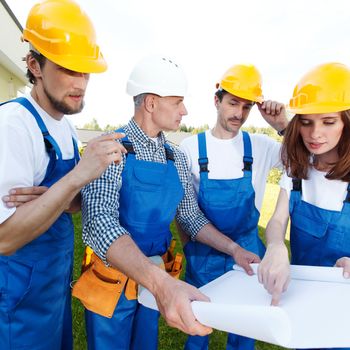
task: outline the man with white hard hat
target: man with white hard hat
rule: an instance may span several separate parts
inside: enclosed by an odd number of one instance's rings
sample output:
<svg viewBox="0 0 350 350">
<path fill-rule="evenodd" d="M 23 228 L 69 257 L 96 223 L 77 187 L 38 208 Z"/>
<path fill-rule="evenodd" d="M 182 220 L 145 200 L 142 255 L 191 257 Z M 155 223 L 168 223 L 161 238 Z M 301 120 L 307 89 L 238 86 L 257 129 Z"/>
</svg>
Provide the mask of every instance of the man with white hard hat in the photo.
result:
<svg viewBox="0 0 350 350">
<path fill-rule="evenodd" d="M 83 238 L 85 243 L 93 249 L 93 262 L 77 283 L 77 292 L 86 308 L 86 320 L 89 349 L 158 349 L 158 313 L 139 304 L 132 290 L 135 282 L 149 289 L 155 297 L 158 307 L 168 324 L 190 334 L 203 335 L 210 333 L 211 329 L 196 322 L 190 306 L 191 300 L 209 300 L 195 288 L 172 277 L 164 271 L 160 257 L 165 255 L 170 245 L 171 237 L 169 226 L 175 216 L 182 222 L 188 235 L 225 252 L 228 241 L 205 217 L 197 205 L 185 156 L 179 149 L 167 143 L 163 131 L 176 130 L 187 113 L 184 102 L 188 84 L 183 71 L 175 61 L 161 56 L 149 56 L 137 64 L 130 76 L 127 86 L 127 93 L 133 97 L 135 110 L 132 120 L 122 129 L 126 136 L 122 141 L 128 152 L 119 165 L 111 165 L 99 179 L 86 186 L 82 191 L 83 205 Z M 252 254 L 238 247 L 237 258 L 250 260 Z M 104 282 L 112 280 L 116 282 L 109 295 L 102 287 Z M 93 293 L 84 293 L 87 289 L 101 290 L 94 294 L 98 301 L 92 297 Z M 91 278 L 91 271 L 100 278 Z"/>
</svg>

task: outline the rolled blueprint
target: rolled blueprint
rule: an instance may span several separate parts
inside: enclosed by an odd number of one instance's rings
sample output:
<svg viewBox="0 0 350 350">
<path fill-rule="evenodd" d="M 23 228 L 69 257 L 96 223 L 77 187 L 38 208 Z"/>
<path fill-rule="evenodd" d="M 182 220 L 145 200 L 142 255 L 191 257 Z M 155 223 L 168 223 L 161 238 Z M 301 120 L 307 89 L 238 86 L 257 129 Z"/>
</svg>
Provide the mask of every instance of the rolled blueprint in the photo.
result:
<svg viewBox="0 0 350 350">
<path fill-rule="evenodd" d="M 282 295 L 279 306 L 270 306 L 271 297 L 258 281 L 257 275 L 249 276 L 239 268 L 235 266 L 235 270 L 230 271 L 199 289 L 210 298 L 210 302 L 192 301 L 192 309 L 198 321 L 213 328 L 245 336 L 289 348 L 331 348 L 350 347 L 349 317 L 350 313 L 350 280 L 342 278 L 342 268 L 301 266 L 291 266 L 291 281 L 287 291 Z M 153 296 L 145 289 L 138 300 L 146 306 L 157 309 Z M 252 269 L 256 272 L 258 266 L 254 265 Z"/>
</svg>

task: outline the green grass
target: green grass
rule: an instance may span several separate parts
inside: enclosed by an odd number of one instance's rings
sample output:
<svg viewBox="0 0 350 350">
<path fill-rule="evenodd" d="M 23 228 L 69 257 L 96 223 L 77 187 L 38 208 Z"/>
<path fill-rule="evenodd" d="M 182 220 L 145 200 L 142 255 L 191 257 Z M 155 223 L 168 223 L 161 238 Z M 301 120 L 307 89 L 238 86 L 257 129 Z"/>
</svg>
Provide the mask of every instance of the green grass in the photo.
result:
<svg viewBox="0 0 350 350">
<path fill-rule="evenodd" d="M 167 326 L 161 317 L 159 327 L 159 350 L 178 350 L 182 349 L 187 338 L 187 335 L 173 328 Z M 73 318 L 74 350 L 86 350 L 86 337 L 84 319 L 84 312 L 80 302 L 73 298 Z M 279 185 L 267 184 L 259 225 L 259 234 L 263 237 L 266 225 L 273 212 L 279 189 Z M 76 234 L 75 241 L 75 254 L 74 279 L 78 278 L 80 274 L 81 264 L 83 253 L 83 245 L 81 239 L 81 218 L 80 214 L 75 214 L 74 221 Z M 210 338 L 210 350 L 218 350 L 225 349 L 227 336 L 225 332 L 217 331 L 215 329 Z M 265 343 L 258 341 L 256 344 L 256 350 L 276 350 L 284 348 Z M 175 238 L 177 239 L 176 251 L 182 251 L 180 241 L 174 224 L 172 224 L 171 229 Z"/>
</svg>

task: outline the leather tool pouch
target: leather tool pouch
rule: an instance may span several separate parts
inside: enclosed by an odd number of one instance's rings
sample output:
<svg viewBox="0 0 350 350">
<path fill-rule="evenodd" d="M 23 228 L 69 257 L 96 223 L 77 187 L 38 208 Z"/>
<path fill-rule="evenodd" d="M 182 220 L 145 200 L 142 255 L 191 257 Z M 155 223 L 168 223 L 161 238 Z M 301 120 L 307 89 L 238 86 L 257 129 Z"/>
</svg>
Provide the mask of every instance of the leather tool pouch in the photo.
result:
<svg viewBox="0 0 350 350">
<path fill-rule="evenodd" d="M 90 265 L 85 268 L 85 270 L 73 287 L 72 295 L 80 300 L 87 309 L 100 315 L 111 318 L 124 288 L 128 281 L 128 277 L 119 271 L 111 267 L 107 267 L 94 253 L 92 256 Z M 136 292 L 134 291 L 135 299 L 136 297 Z"/>
</svg>

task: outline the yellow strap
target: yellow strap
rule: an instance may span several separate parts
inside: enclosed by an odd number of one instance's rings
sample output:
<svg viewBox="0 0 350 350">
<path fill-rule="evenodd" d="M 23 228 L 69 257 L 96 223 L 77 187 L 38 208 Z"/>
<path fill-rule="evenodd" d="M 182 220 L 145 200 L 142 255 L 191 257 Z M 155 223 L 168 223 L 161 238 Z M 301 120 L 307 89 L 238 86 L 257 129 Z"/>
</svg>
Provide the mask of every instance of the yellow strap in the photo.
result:
<svg viewBox="0 0 350 350">
<path fill-rule="evenodd" d="M 172 255 L 176 246 L 176 239 L 172 239 L 170 245 L 169 249 L 168 250 Z"/>
<path fill-rule="evenodd" d="M 174 262 L 172 269 L 172 271 L 179 271 L 181 268 L 182 267 L 183 255 L 179 253 L 176 253 L 175 259 Z"/>
<path fill-rule="evenodd" d="M 83 259 L 83 262 L 85 267 L 89 265 L 91 263 L 91 259 L 92 255 L 94 252 L 88 245 L 85 250 L 85 262 Z"/>
</svg>

